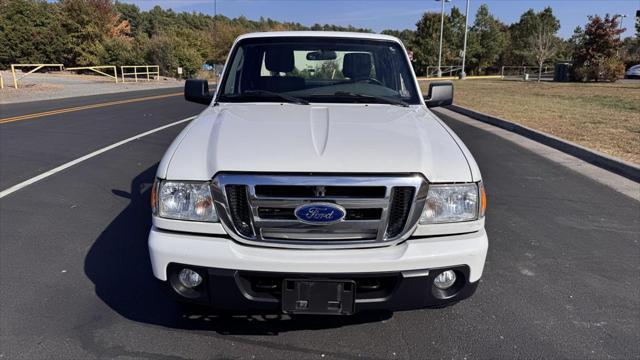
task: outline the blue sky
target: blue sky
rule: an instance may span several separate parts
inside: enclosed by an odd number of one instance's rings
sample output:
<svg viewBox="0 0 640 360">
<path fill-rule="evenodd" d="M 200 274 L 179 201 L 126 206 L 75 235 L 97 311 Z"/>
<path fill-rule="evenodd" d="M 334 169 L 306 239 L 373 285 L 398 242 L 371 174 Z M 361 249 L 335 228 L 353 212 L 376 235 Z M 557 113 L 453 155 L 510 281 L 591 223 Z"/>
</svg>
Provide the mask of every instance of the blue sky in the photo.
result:
<svg viewBox="0 0 640 360">
<path fill-rule="evenodd" d="M 290 21 L 310 25 L 314 23 L 346 25 L 369 28 L 379 31 L 389 28 L 394 29 L 414 28 L 416 22 L 424 11 L 440 11 L 440 3 L 434 0 L 217 0 L 217 12 L 229 17 L 236 17 L 243 15 L 251 19 L 257 19 L 262 16 L 281 21 Z M 560 37 L 570 37 L 575 27 L 584 25 L 591 14 L 626 14 L 623 25 L 627 30 L 623 36 L 632 36 L 634 32 L 635 11 L 640 9 L 640 0 L 471 0 L 470 11 L 470 24 L 479 6 L 484 3 L 488 5 L 491 12 L 505 23 L 515 22 L 523 12 L 530 8 L 540 10 L 547 6 L 552 6 L 555 15 L 561 20 Z M 210 14 L 214 14 L 214 0 L 119 0 L 125 2 L 134 3 L 145 11 L 156 5 L 178 11 L 196 11 Z M 445 7 L 457 6 L 464 12 L 465 0 L 451 0 Z"/>
</svg>

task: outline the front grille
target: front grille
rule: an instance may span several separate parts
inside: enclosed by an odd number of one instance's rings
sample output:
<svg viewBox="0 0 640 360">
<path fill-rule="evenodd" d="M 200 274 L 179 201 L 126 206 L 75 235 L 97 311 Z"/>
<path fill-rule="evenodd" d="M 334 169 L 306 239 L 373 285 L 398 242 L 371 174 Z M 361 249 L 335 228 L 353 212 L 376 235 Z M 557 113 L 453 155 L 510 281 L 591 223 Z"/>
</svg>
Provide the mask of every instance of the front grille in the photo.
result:
<svg viewBox="0 0 640 360">
<path fill-rule="evenodd" d="M 296 218 L 294 214 L 295 208 L 285 208 L 263 207 L 258 207 L 258 216 L 263 219 L 280 220 L 295 220 Z M 365 208 L 359 209 L 346 209 L 346 213 L 345 220 L 381 220 L 382 208 Z"/>
<path fill-rule="evenodd" d="M 416 175 L 394 176 L 354 176 L 231 174 L 221 174 L 214 178 L 213 191 L 221 221 L 234 239 L 254 245 L 265 245 L 283 247 L 368 247 L 389 244 L 406 238 L 415 227 L 425 201 L 427 184 L 423 177 Z M 343 220 L 328 224 L 310 224 L 297 220 L 295 210 L 298 206 L 317 202 L 337 204 L 347 211 Z"/>
<path fill-rule="evenodd" d="M 294 214 L 294 208 L 273 208 L 259 207 L 258 210 L 258 216 L 263 219 L 291 220 L 295 220 L 296 218 Z"/>
<path fill-rule="evenodd" d="M 303 186 L 281 185 L 256 185 L 255 190 L 256 196 L 263 197 L 279 197 L 283 198 L 287 197 L 298 198 L 314 198 L 337 197 L 360 198 L 384 198 L 386 193 L 386 187 L 382 186 L 326 186 L 320 185 Z"/>
<path fill-rule="evenodd" d="M 347 213 L 344 220 L 350 220 L 354 221 L 361 220 L 380 220 L 382 213 L 382 209 L 378 208 L 365 208 L 361 209 L 347 209 Z"/>
<path fill-rule="evenodd" d="M 228 185 L 225 187 L 229 204 L 230 214 L 235 228 L 242 236 L 250 237 L 254 235 L 251 226 L 251 216 L 248 202 L 247 201 L 247 186 L 243 185 Z"/>
<path fill-rule="evenodd" d="M 388 237 L 392 238 L 398 235 L 404 227 L 409 214 L 410 209 L 413 202 L 415 188 L 411 187 L 394 187 L 392 190 L 389 220 L 389 222 L 386 233 Z"/>
</svg>

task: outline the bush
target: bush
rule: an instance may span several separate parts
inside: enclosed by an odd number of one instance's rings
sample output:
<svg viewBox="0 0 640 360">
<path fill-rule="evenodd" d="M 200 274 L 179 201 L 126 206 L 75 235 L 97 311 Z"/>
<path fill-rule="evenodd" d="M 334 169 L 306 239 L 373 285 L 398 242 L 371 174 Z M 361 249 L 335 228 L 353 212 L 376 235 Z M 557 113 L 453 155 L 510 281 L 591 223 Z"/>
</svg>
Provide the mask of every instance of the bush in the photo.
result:
<svg viewBox="0 0 640 360">
<path fill-rule="evenodd" d="M 101 63 L 118 66 L 127 65 L 138 65 L 147 64 L 143 50 L 146 46 L 146 39 L 137 39 L 119 37 L 115 38 L 109 38 L 103 42 L 103 51 L 101 54 Z"/>
<path fill-rule="evenodd" d="M 596 61 L 578 66 L 573 66 L 573 76 L 575 81 L 599 81 L 603 80 L 612 82 L 616 81 L 624 76 L 625 67 L 623 62 L 617 58 L 608 58 L 600 61 Z"/>
<path fill-rule="evenodd" d="M 625 68 L 624 63 L 618 58 L 611 58 L 604 61 L 600 66 L 600 78 L 613 82 L 616 81 L 624 76 Z"/>
<path fill-rule="evenodd" d="M 163 34 L 163 35 L 154 36 L 151 40 L 148 55 L 151 63 L 159 65 L 161 73 L 171 76 L 177 76 L 177 67 L 183 67 L 183 77 L 192 77 L 201 67 L 204 62 L 204 60 L 198 51 L 189 45 L 183 38 L 172 35 Z"/>
</svg>

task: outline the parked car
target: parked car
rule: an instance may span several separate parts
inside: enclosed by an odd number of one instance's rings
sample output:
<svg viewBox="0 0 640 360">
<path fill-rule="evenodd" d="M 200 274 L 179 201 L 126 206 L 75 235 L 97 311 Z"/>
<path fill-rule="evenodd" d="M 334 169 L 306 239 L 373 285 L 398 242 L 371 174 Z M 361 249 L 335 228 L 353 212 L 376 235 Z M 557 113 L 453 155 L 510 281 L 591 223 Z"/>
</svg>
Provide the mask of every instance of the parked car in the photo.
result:
<svg viewBox="0 0 640 360">
<path fill-rule="evenodd" d="M 176 137 L 160 163 L 152 193 L 153 224 L 149 236 L 149 249 L 154 276 L 161 280 L 179 299 L 235 312 L 272 312 L 346 315 L 369 309 L 401 310 L 450 305 L 474 294 L 483 271 L 489 241 L 484 228 L 486 200 L 482 177 L 472 155 L 455 133 L 428 109 L 453 103 L 453 85 L 449 82 L 430 83 L 428 96 L 424 99 L 402 43 L 394 37 L 375 34 L 328 32 L 271 32 L 242 35 L 235 42 L 215 93 L 209 91 L 207 80 L 188 80 L 185 86 L 185 99 L 209 106 Z"/>
<path fill-rule="evenodd" d="M 632 66 L 626 71 L 625 75 L 625 78 L 628 79 L 640 79 L 640 64 Z"/>
</svg>

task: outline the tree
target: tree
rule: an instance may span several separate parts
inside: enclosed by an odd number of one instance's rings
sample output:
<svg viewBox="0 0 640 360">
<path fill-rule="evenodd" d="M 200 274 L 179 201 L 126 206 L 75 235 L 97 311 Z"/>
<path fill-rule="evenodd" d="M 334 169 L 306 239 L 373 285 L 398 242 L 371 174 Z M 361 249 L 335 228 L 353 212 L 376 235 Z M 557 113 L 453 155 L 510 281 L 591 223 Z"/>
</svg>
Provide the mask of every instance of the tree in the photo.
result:
<svg viewBox="0 0 640 360">
<path fill-rule="evenodd" d="M 521 15 L 518 22 L 512 24 L 509 28 L 510 39 L 509 46 L 505 51 L 509 64 L 514 65 L 520 65 L 524 66 L 532 63 L 530 47 L 530 39 L 532 34 L 537 27 L 537 15 L 533 9 L 529 9 Z"/>
<path fill-rule="evenodd" d="M 62 16 L 60 21 L 63 29 L 70 39 L 65 47 L 65 64 L 82 65 L 80 66 L 100 65 L 105 53 L 104 41 L 108 38 L 118 37 L 129 31 L 128 23 L 121 21 L 113 9 L 113 3 L 109 0 L 62 0 L 59 4 Z"/>
<path fill-rule="evenodd" d="M 65 53 L 64 46 L 70 41 L 60 25 L 61 14 L 57 4 L 50 4 L 43 0 L 36 1 L 22 0 L 14 0 L 10 1 L 0 0 L 0 67 L 5 67 L 11 63 L 62 63 Z"/>
<path fill-rule="evenodd" d="M 400 39 L 403 43 L 407 49 L 411 49 L 413 45 L 415 37 L 415 32 L 409 29 L 399 30 L 395 30 L 387 29 L 380 32 L 383 34 L 393 36 Z"/>
<path fill-rule="evenodd" d="M 584 31 L 581 26 L 577 26 L 574 30 L 572 35 L 568 40 L 568 46 L 572 56 L 578 51 L 578 49 L 582 47 L 584 42 Z"/>
<path fill-rule="evenodd" d="M 612 17 L 607 14 L 604 18 L 597 16 L 589 16 L 589 21 L 586 25 L 583 31 L 575 33 L 572 39 L 574 44 L 573 63 L 572 72 L 575 79 L 581 81 L 596 80 L 594 81 L 604 80 L 615 81 L 623 75 L 624 71 L 624 66 L 620 58 L 619 53 L 622 43 L 620 39 L 620 35 L 624 30 L 619 28 L 619 16 Z"/>
<path fill-rule="evenodd" d="M 424 74 L 428 67 L 433 67 L 438 61 L 439 42 L 441 14 L 433 12 L 426 12 L 416 24 L 416 31 L 412 33 L 408 30 L 404 30 L 399 36 L 402 40 L 403 37 L 412 38 L 410 49 L 414 51 L 414 64 L 417 73 Z M 449 14 L 444 15 L 442 54 L 442 65 L 458 65 L 461 61 L 461 51 L 463 47 L 465 24 L 465 18 L 458 8 L 453 6 Z M 398 33 L 385 29 L 386 33 L 398 36 Z"/>
<path fill-rule="evenodd" d="M 209 57 L 211 64 L 223 64 L 225 61 L 229 50 L 236 37 L 248 31 L 239 24 L 229 21 L 217 21 L 211 25 L 210 37 L 211 39 L 211 47 Z"/>
<path fill-rule="evenodd" d="M 446 64 L 457 64 L 461 63 L 461 52 L 463 48 L 465 24 L 465 15 L 455 6 L 453 6 L 448 17 L 447 25 L 443 35 L 446 46 L 443 46 L 443 58 Z"/>
<path fill-rule="evenodd" d="M 640 63 L 640 38 L 636 37 L 628 37 L 623 40 L 622 43 L 621 59 L 625 65 L 625 68 L 636 64 Z"/>
<path fill-rule="evenodd" d="M 557 49 L 556 45 L 557 41 L 550 28 L 541 22 L 538 27 L 538 28 L 530 38 L 530 43 L 538 68 L 538 74 L 537 81 L 540 82 L 542 74 L 542 69 L 545 62 L 552 56 L 553 56 Z"/>
<path fill-rule="evenodd" d="M 437 64 L 438 58 L 439 37 L 440 25 L 440 14 L 433 12 L 426 12 L 416 24 L 416 29 L 413 49 L 415 62 L 414 63 L 416 72 L 420 74 L 426 74 L 428 67 Z M 445 23 L 447 23 L 447 18 L 445 18 Z"/>
<path fill-rule="evenodd" d="M 623 49 L 622 55 L 622 59 L 625 64 L 625 67 L 634 65 L 640 63 L 640 17 L 636 17 L 635 28 L 636 32 L 635 36 L 625 38 L 622 45 Z"/>
<path fill-rule="evenodd" d="M 200 68 L 204 62 L 204 60 L 197 51 L 197 50 L 190 46 L 186 40 L 178 36 L 173 31 L 156 35 L 150 39 L 149 51 L 147 56 L 151 63 L 159 65 L 161 73 L 168 74 L 175 76 L 177 73 L 177 68 L 182 66 L 185 77 L 192 77 Z"/>
<path fill-rule="evenodd" d="M 469 56 L 472 64 L 479 68 L 495 65 L 505 47 L 507 39 L 507 30 L 506 26 L 490 14 L 488 6 L 484 4 L 479 8 L 473 25 L 471 29 L 474 38 Z"/>
<path fill-rule="evenodd" d="M 124 3 L 116 1 L 114 8 L 114 12 L 118 14 L 120 19 L 127 21 L 130 27 L 131 32 L 134 36 L 139 34 L 140 29 L 142 25 L 143 17 L 137 5 Z"/>
<path fill-rule="evenodd" d="M 551 8 L 548 7 L 537 13 L 531 8 L 521 15 L 519 21 L 513 24 L 509 28 L 510 41 L 505 56 L 509 64 L 514 64 L 525 66 L 538 61 L 540 46 L 545 43 L 557 49 L 561 40 L 555 36 L 560 27 L 560 21 L 554 16 Z M 547 58 L 552 58 L 556 51 L 553 51 Z"/>
</svg>

